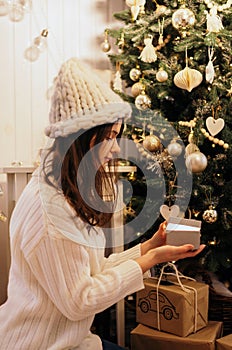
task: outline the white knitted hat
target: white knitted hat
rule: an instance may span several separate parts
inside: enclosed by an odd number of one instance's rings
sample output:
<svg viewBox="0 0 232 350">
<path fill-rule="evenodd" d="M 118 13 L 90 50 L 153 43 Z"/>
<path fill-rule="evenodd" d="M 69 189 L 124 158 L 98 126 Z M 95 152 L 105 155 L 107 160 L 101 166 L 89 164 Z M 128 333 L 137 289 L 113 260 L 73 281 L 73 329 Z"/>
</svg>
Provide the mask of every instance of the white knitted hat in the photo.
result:
<svg viewBox="0 0 232 350">
<path fill-rule="evenodd" d="M 119 118 L 128 118 L 131 114 L 131 108 L 129 104 L 125 102 L 115 93 L 111 89 L 105 82 L 102 82 L 98 76 L 76 58 L 71 58 L 62 65 L 55 82 L 54 93 L 51 100 L 51 107 L 49 116 L 50 124 L 45 130 L 45 134 L 52 138 L 61 137 L 65 137 L 82 129 L 87 129 L 102 124 L 115 122 Z"/>
</svg>

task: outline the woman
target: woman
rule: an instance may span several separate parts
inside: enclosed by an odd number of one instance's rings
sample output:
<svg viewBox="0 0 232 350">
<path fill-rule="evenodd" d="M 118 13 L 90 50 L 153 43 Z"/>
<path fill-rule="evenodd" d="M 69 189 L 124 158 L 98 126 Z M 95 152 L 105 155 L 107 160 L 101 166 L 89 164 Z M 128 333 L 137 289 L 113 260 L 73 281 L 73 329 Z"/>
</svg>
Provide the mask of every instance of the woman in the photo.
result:
<svg viewBox="0 0 232 350">
<path fill-rule="evenodd" d="M 8 289 L 8 299 L 0 309 L 0 350 L 47 350 L 72 349 L 81 350 L 122 349 L 118 346 L 104 341 L 90 331 L 95 314 L 100 312 L 114 304 L 126 296 L 143 288 L 143 274 L 156 264 L 196 256 L 205 246 L 193 252 L 191 244 L 178 247 L 165 245 L 165 223 L 161 224 L 158 230 L 151 239 L 124 252 L 104 258 L 105 236 L 102 228 L 106 227 L 113 214 L 117 190 L 114 175 L 107 170 L 107 165 L 120 151 L 117 139 L 121 135 L 122 121 L 130 115 L 130 106 L 125 103 L 74 57 L 63 64 L 56 79 L 50 114 L 50 124 L 46 131 L 47 136 L 54 140 L 51 147 L 44 151 L 41 164 L 24 190 L 13 212 L 10 228 L 11 244 L 11 264 Z M 103 200 L 105 195 L 110 196 L 110 201 Z"/>
</svg>

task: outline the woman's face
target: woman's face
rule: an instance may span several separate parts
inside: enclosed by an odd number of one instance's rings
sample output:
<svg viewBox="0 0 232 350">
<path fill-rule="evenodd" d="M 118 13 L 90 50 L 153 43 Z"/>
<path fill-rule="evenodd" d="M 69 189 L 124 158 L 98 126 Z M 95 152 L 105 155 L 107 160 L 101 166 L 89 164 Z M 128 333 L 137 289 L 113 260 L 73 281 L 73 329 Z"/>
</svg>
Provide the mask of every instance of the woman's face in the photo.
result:
<svg viewBox="0 0 232 350">
<path fill-rule="evenodd" d="M 119 121 L 114 124 L 113 124 L 111 129 L 109 133 L 106 137 L 99 145 L 99 160 L 101 165 L 103 165 L 107 163 L 117 155 L 120 151 L 120 146 L 119 148 L 117 137 L 120 132 L 122 124 L 122 121 Z M 93 146 L 94 142 L 94 137 L 91 142 L 91 147 Z"/>
</svg>

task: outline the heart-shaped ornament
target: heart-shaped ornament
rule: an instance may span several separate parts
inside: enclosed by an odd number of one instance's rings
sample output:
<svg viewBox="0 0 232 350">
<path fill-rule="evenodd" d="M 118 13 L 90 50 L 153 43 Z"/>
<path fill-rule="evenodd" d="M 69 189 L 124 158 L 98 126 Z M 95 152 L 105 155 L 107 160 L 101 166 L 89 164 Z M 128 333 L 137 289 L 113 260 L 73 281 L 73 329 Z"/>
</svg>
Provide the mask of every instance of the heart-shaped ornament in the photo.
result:
<svg viewBox="0 0 232 350">
<path fill-rule="evenodd" d="M 168 220 L 170 216 L 175 217 L 177 217 L 179 215 L 180 211 L 180 209 L 178 205 L 173 205 L 169 207 L 170 206 L 165 205 L 161 205 L 160 210 L 160 212 L 164 219 L 168 221 Z"/>
<path fill-rule="evenodd" d="M 224 123 L 224 119 L 221 118 L 215 119 L 212 117 L 208 117 L 206 120 L 206 126 L 210 134 L 213 136 L 217 135 L 224 127 L 225 121 Z"/>
</svg>

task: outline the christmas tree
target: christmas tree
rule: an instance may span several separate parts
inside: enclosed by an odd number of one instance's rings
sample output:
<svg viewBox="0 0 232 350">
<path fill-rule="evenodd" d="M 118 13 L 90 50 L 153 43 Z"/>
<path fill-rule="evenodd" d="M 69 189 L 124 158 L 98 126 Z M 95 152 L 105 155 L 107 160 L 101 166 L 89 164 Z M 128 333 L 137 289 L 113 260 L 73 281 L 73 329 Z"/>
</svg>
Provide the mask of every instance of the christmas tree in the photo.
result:
<svg viewBox="0 0 232 350">
<path fill-rule="evenodd" d="M 153 226 L 145 229 L 148 235 L 157 223 L 170 215 L 182 216 L 202 221 L 201 232 L 201 241 L 208 246 L 203 255 L 198 258 L 201 265 L 208 270 L 217 273 L 232 285 L 232 155 L 231 151 L 232 139 L 231 97 L 232 91 L 231 46 L 231 33 L 232 21 L 231 0 L 202 0 L 170 1 L 162 0 L 158 3 L 154 0 L 126 0 L 127 9 L 114 15 L 121 25 L 115 29 L 107 28 L 103 50 L 107 53 L 116 73 L 112 88 L 133 105 L 133 115 L 132 120 L 125 130 L 125 134 L 135 142 L 143 167 L 135 174 L 130 174 L 130 180 L 133 184 L 134 192 L 126 211 L 126 217 L 128 222 L 141 212 L 147 193 L 153 191 L 155 199 L 161 187 L 166 190 L 162 194 L 163 205 L 155 200 L 146 207 L 147 221 L 156 212 L 160 217 Z M 104 50 L 107 41 L 114 43 L 114 52 L 109 52 L 110 45 Z"/>
</svg>

